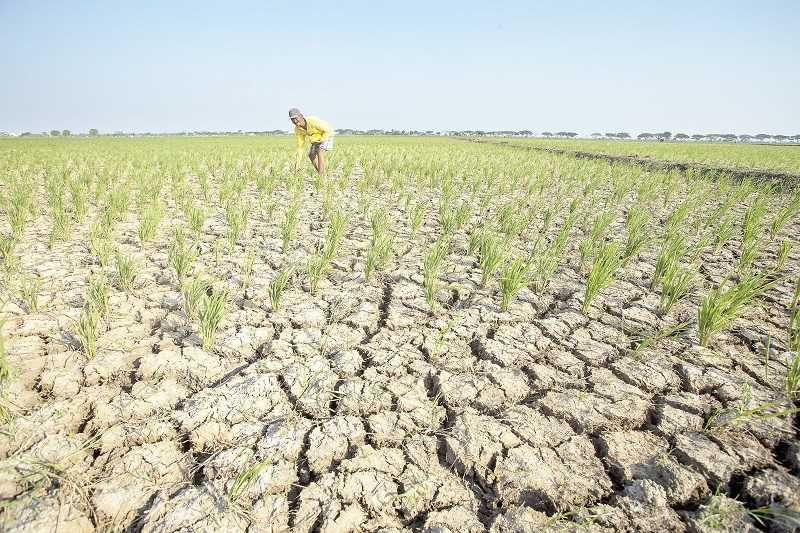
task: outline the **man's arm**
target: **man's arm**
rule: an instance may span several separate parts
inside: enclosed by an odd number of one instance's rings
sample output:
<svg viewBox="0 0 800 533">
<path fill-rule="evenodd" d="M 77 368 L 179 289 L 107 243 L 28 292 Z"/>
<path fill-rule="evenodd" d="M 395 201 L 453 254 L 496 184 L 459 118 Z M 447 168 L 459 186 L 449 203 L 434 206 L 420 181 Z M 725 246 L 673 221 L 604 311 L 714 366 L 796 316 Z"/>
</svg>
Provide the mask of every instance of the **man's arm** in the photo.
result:
<svg viewBox="0 0 800 533">
<path fill-rule="evenodd" d="M 295 160 L 292 167 L 292 172 L 297 172 L 299 169 L 302 160 L 305 143 L 305 135 L 296 128 L 295 133 L 297 146 Z"/>
</svg>

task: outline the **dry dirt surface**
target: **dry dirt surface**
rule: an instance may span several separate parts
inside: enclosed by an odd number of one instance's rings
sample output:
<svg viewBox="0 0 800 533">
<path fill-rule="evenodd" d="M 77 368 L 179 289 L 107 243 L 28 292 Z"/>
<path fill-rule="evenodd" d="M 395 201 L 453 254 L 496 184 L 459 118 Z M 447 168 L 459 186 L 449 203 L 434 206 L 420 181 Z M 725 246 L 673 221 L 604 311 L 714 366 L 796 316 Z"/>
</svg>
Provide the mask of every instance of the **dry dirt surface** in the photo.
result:
<svg viewBox="0 0 800 533">
<path fill-rule="evenodd" d="M 207 295 L 228 291 L 224 315 L 211 345 L 204 348 L 199 318 L 187 312 L 185 293 L 170 260 L 174 228 L 189 223 L 169 177 L 160 193 L 167 211 L 151 241 L 140 243 L 135 181 L 129 211 L 113 220 L 112 247 L 140 261 L 134 285 L 123 291 L 112 258 L 104 265 L 91 241 L 90 226 L 102 217 L 103 199 L 91 205 L 85 222 L 48 246 L 52 228 L 45 188 L 36 189 L 41 212 L 31 217 L 13 251 L 16 272 L 7 275 L 2 328 L 8 370 L 0 435 L 0 529 L 9 532 L 142 531 L 146 532 L 531 531 L 792 531 L 800 496 L 800 444 L 795 400 L 786 389 L 793 358 L 789 336 L 793 289 L 800 270 L 800 224 L 796 216 L 762 247 L 751 268 L 767 272 L 778 259 L 782 241 L 793 243 L 776 282 L 702 346 L 696 320 L 703 295 L 736 271 L 741 237 L 738 231 L 719 248 L 699 246 L 694 290 L 665 314 L 659 288 L 651 288 L 663 229 L 676 205 L 699 190 L 678 175 L 673 200 L 650 202 L 652 237 L 589 306 L 583 305 L 592 259 L 582 262 L 579 249 L 603 203 L 585 204 L 553 275 L 542 288 L 527 283 L 503 310 L 497 273 L 482 284 L 482 260 L 470 246 L 470 236 L 524 188 L 530 223 L 508 238 L 510 249 L 533 253 L 536 234 L 551 242 L 575 196 L 614 197 L 617 172 L 633 176 L 602 239 L 625 241 L 627 213 L 649 171 L 504 148 L 459 144 L 389 144 L 384 166 L 374 145 L 348 147 L 345 140 L 328 182 L 307 178 L 286 184 L 285 161 L 260 160 L 254 148 L 218 160 L 200 150 L 185 156 L 181 176 L 208 216 L 200 232 L 188 238 L 198 255 L 186 279 L 209 276 Z M 248 172 L 275 174 L 275 185 L 266 198 L 253 177 L 244 180 L 239 199 L 252 201 L 245 230 L 230 249 L 226 239 L 229 223 L 217 192 L 249 160 Z M 451 232 L 432 302 L 426 298 L 425 256 L 443 232 L 442 195 L 471 205 L 470 216 Z M 485 203 L 469 187 L 491 173 L 535 175 L 544 185 L 599 176 L 595 190 L 574 187 L 552 196 L 547 188 L 499 187 Z M 109 281 L 107 310 L 100 315 L 96 353 L 89 355 L 77 328 L 98 275 Z M 347 215 L 347 229 L 315 291 L 310 288 L 309 261 L 323 246 L 333 209 Z M 393 240 L 390 257 L 366 277 L 365 268 L 374 239 L 375 213 L 387 217 Z M 684 222 L 691 242 L 701 241 L 701 223 L 723 199 L 714 182 L 703 182 L 707 196 Z M 428 177 L 436 174 L 439 150 L 466 176 L 454 193 Z M 284 251 L 281 226 L 297 193 L 301 198 L 296 234 Z M 267 294 L 279 273 L 295 267 L 277 309 Z M 42 281 L 34 311 L 22 291 L 27 275 Z M 410 230 L 409 213 L 416 204 L 428 206 L 418 232 Z M 758 189 L 730 207 L 738 225 Z M 789 196 L 770 192 L 765 225 Z M 200 175 L 211 175 L 211 195 L 202 201 Z M 136 152 L 122 157 L 166 168 Z M 11 232 L 8 213 L 0 213 L 3 232 Z M 102 163 L 84 156 L 73 168 Z M 561 206 L 543 223 L 550 202 Z M 678 333 L 658 335 L 685 321 Z M 421 157 L 429 167 L 407 164 Z"/>
</svg>

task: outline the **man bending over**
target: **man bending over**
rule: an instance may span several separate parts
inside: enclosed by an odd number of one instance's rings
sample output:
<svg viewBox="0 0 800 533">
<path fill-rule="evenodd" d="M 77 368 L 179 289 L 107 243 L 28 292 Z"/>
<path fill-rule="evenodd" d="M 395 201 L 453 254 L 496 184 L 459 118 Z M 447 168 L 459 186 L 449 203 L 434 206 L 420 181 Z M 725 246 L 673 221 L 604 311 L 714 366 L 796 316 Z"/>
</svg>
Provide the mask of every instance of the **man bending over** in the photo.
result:
<svg viewBox="0 0 800 533">
<path fill-rule="evenodd" d="M 322 119 L 312 116 L 304 116 L 297 108 L 293 108 L 288 111 L 290 119 L 294 125 L 297 142 L 297 152 L 295 161 L 292 168 L 293 172 L 298 172 L 302 160 L 302 156 L 306 143 L 310 143 L 308 156 L 319 174 L 324 174 L 326 165 L 325 157 L 326 151 L 333 150 L 333 131 L 330 125 Z"/>
</svg>

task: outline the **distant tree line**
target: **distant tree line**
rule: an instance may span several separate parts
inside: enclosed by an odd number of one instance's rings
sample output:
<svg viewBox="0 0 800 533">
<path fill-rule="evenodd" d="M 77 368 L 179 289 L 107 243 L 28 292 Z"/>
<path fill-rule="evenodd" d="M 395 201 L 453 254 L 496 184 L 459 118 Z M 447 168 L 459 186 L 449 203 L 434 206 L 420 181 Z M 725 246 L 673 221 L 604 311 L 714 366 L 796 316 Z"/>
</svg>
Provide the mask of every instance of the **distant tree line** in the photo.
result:
<svg viewBox="0 0 800 533">
<path fill-rule="evenodd" d="M 282 130 L 246 131 L 239 130 L 237 131 L 198 131 L 166 132 L 148 132 L 138 133 L 119 131 L 101 134 L 97 128 L 90 128 L 87 134 L 74 134 L 69 130 L 52 130 L 49 132 L 42 132 L 38 134 L 30 132 L 22 132 L 19 136 L 23 137 L 28 136 L 48 136 L 52 137 L 67 136 L 108 136 L 112 137 L 145 136 L 160 136 L 164 135 L 179 136 L 191 136 L 195 135 L 199 136 L 220 135 L 285 135 L 289 132 Z M 9 136 L 9 134 L 4 132 L 0 132 L 0 136 Z"/>
<path fill-rule="evenodd" d="M 564 131 L 535 133 L 531 130 L 455 130 L 445 131 L 423 130 L 372 129 L 364 130 L 343 128 L 334 130 L 340 135 L 378 135 L 421 136 L 441 135 L 450 136 L 508 136 L 558 138 L 574 138 L 579 136 L 577 132 Z M 800 134 L 787 135 L 759 133 L 754 135 L 726 133 L 694 134 L 664 132 L 655 133 L 645 132 L 637 134 L 635 138 L 639 140 L 674 141 L 748 142 L 800 142 Z M 73 136 L 109 136 L 113 137 L 174 135 L 181 136 L 265 135 L 285 135 L 291 133 L 285 130 L 245 131 L 213 131 L 207 130 L 164 133 L 128 133 L 121 131 L 101 134 L 97 128 L 90 128 L 87 134 L 75 134 L 67 129 L 59 130 L 55 129 L 40 133 L 22 132 L 20 136 L 68 137 Z M 595 132 L 590 135 L 596 139 L 603 138 L 615 140 L 624 140 L 633 138 L 631 134 L 624 132 L 611 132 L 603 133 Z M 5 132 L 0 132 L 0 136 L 12 136 Z"/>
<path fill-rule="evenodd" d="M 391 129 L 391 130 L 375 129 L 364 130 L 344 128 L 335 130 L 336 134 L 341 135 L 409 135 L 413 136 L 436 135 L 441 135 L 445 133 L 432 130 L 403 130 Z"/>
</svg>

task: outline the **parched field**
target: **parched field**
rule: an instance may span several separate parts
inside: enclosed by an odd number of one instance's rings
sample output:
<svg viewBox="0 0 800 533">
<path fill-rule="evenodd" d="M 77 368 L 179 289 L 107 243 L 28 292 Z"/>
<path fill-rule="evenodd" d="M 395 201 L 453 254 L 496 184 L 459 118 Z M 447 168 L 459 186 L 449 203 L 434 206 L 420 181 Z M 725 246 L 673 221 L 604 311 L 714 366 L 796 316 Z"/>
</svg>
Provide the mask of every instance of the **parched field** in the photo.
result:
<svg viewBox="0 0 800 533">
<path fill-rule="evenodd" d="M 632 141 L 545 139 L 514 139 L 510 142 L 515 144 L 573 151 L 583 151 L 618 156 L 631 156 L 664 161 L 674 161 L 682 163 L 698 163 L 714 167 L 737 169 L 753 169 L 800 174 L 800 145 L 778 145 L 731 143 Z"/>
<path fill-rule="evenodd" d="M 503 146 L 430 138 L 339 138 L 327 178 L 287 173 L 294 139 L 255 137 L 145 139 L 0 140 L 0 251 L 3 278 L 0 362 L 0 528 L 4 531 L 440 531 L 792 531 L 800 504 L 800 357 L 800 193 L 753 181 L 709 180 Z"/>
</svg>

